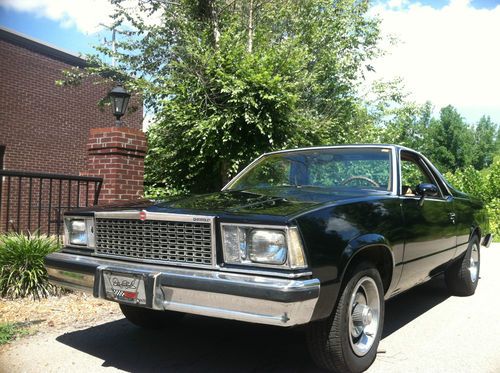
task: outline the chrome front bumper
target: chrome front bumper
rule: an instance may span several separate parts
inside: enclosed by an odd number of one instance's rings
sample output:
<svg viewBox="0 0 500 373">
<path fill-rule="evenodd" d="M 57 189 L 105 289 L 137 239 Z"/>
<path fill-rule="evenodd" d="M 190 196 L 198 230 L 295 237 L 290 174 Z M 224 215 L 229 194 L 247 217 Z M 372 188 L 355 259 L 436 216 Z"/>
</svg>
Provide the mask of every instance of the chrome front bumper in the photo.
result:
<svg viewBox="0 0 500 373">
<path fill-rule="evenodd" d="M 103 271 L 113 271 L 121 273 L 138 274 L 145 276 L 146 294 L 147 298 L 146 307 L 158 310 L 168 310 L 243 321 L 281 326 L 290 326 L 308 323 L 311 319 L 319 296 L 320 284 L 318 279 L 309 279 L 305 280 L 276 278 L 262 276 L 183 268 L 140 264 L 65 253 L 52 253 L 44 259 L 51 283 L 68 288 L 90 292 L 96 297 L 106 299 L 103 280 Z"/>
</svg>

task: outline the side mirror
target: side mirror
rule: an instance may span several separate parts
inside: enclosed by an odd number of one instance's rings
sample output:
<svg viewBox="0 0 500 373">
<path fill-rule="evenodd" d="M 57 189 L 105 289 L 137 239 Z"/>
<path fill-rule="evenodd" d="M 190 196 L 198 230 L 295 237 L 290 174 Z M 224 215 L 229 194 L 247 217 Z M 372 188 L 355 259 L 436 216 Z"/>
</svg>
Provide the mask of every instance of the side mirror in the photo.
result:
<svg viewBox="0 0 500 373">
<path fill-rule="evenodd" d="M 434 196 L 438 195 L 438 189 L 436 185 L 428 183 L 422 183 L 416 186 L 416 193 L 421 196 L 420 200 L 419 201 L 419 205 L 422 206 L 424 201 L 425 196 Z"/>
</svg>

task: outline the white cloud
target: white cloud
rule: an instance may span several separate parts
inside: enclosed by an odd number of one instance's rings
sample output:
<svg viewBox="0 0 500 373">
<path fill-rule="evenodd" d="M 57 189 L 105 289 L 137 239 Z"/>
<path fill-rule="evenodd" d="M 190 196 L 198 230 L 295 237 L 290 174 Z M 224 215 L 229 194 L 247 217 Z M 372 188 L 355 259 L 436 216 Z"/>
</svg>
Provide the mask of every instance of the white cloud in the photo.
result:
<svg viewBox="0 0 500 373">
<path fill-rule="evenodd" d="M 384 36 L 396 36 L 400 41 L 396 46 L 384 45 L 389 54 L 373 62 L 376 72 L 374 79 L 392 79 L 396 77 L 403 77 L 406 87 L 412 94 L 411 98 L 418 102 L 429 100 L 439 107 L 451 104 L 458 107 L 467 117 L 468 111 L 475 121 L 480 113 L 492 115 L 496 121 L 500 121 L 500 50 L 498 46 L 500 34 L 500 5 L 493 9 L 475 9 L 468 0 L 452 0 L 445 6 L 439 9 L 406 0 L 387 0 L 371 9 L 382 18 L 382 31 Z M 108 0 L 0 0 L 0 5 L 14 10 L 28 12 L 59 22 L 62 27 L 74 27 L 86 34 L 92 34 L 102 29 L 101 24 L 109 24 L 113 8 Z M 152 23 L 157 23 L 159 16 L 145 18 Z M 131 0 L 128 6 L 131 11 L 138 11 Z"/>
<path fill-rule="evenodd" d="M 85 34 L 93 34 L 103 29 L 103 25 L 110 25 L 111 21 L 110 16 L 113 12 L 113 6 L 109 0 L 0 0 L 0 6 L 18 11 L 31 13 L 41 17 L 47 18 L 57 22 L 64 28 L 75 26 L 80 31 Z M 124 7 L 128 8 L 130 12 L 134 12 L 142 15 L 138 9 L 136 1 L 131 0 L 123 3 Z M 160 19 L 160 13 L 158 13 L 144 17 L 147 23 L 151 24 L 158 23 Z"/>
<path fill-rule="evenodd" d="M 98 24 L 102 23 L 107 24 L 110 20 L 109 16 L 112 12 L 112 5 L 106 0 L 11 0 L 0 0 L 0 4 L 5 7 L 13 10 L 33 13 L 40 17 L 47 18 L 59 22 L 62 27 L 69 27 L 74 26 L 80 31 L 86 34 L 91 34 L 96 32 L 103 28 Z"/>
<path fill-rule="evenodd" d="M 392 35 L 401 41 L 395 46 L 388 47 L 389 54 L 374 62 L 376 79 L 390 79 L 401 76 L 404 80 L 406 88 L 412 93 L 412 98 L 418 102 L 429 100 L 439 107 L 451 104 L 466 111 L 481 108 L 488 109 L 500 113 L 500 50 L 498 46 L 500 33 L 500 5 L 493 9 L 476 9 L 466 0 L 453 0 L 440 9 L 418 3 L 409 4 L 405 1 L 392 0 L 384 4 L 374 6 L 372 11 L 382 18 L 382 31 L 385 36 Z"/>
</svg>

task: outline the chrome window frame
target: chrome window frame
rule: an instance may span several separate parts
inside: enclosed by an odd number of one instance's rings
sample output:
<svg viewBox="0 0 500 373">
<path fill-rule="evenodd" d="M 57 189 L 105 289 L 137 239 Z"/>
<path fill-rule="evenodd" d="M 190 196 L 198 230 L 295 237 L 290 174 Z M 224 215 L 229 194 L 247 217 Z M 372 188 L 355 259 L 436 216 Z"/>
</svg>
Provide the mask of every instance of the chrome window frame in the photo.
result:
<svg viewBox="0 0 500 373">
<path fill-rule="evenodd" d="M 377 149 L 386 149 L 390 151 L 390 158 L 391 166 L 390 164 L 391 173 L 390 178 L 391 190 L 387 191 L 392 195 L 398 195 L 397 159 L 396 147 L 392 145 L 374 145 L 365 144 L 361 145 L 353 145 L 345 146 L 341 145 L 337 146 L 330 146 L 310 147 L 287 150 L 281 150 L 262 154 L 254 160 L 241 171 L 222 188 L 222 191 L 227 190 L 240 179 L 255 165 L 265 157 L 272 155 L 285 153 L 289 153 L 319 150 L 352 149 L 358 149 L 356 148 L 364 149 L 368 148 Z"/>
<path fill-rule="evenodd" d="M 448 194 L 443 193 L 440 183 L 439 184 L 436 179 L 440 175 L 436 173 L 437 170 L 433 164 L 424 156 L 420 153 L 409 148 L 401 147 L 403 148 L 399 148 L 398 154 L 399 166 L 399 181 L 398 194 L 400 197 L 412 199 L 419 199 L 422 197 L 418 195 L 412 196 L 407 196 L 402 194 L 402 160 L 401 153 L 406 152 L 411 154 L 415 156 L 426 173 L 430 177 L 434 184 L 438 189 L 440 195 L 438 198 L 437 196 L 431 197 L 427 196 L 425 200 L 444 201 L 448 201 L 449 197 L 453 197 L 451 193 L 447 187 L 445 181 L 440 181 L 445 187 Z"/>
</svg>

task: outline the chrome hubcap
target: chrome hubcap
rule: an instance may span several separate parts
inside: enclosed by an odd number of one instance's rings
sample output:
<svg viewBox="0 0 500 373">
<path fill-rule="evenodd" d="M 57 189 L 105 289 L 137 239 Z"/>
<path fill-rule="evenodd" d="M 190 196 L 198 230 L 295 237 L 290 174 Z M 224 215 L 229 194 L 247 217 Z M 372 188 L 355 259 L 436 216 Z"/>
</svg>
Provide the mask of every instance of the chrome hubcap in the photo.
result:
<svg viewBox="0 0 500 373">
<path fill-rule="evenodd" d="M 477 281 L 479 269 L 479 250 L 477 244 L 474 244 L 472 247 L 471 252 L 469 268 L 470 276 L 472 282 L 474 283 Z"/>
<path fill-rule="evenodd" d="M 354 288 L 350 298 L 349 311 L 349 324 L 350 334 L 349 338 L 351 346 L 355 354 L 359 356 L 363 356 L 367 354 L 372 346 L 375 340 L 379 325 L 380 305 L 380 299 L 378 289 L 374 280 L 367 276 L 360 279 Z"/>
</svg>

